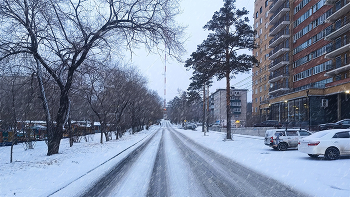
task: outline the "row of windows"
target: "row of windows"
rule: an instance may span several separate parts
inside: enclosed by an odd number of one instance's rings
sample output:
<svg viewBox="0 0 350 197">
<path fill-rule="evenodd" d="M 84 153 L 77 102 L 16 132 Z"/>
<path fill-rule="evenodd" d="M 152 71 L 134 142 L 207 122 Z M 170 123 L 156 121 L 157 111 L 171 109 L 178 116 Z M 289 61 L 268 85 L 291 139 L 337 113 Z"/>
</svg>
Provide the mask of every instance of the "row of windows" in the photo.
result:
<svg viewBox="0 0 350 197">
<path fill-rule="evenodd" d="M 322 55 L 331 51 L 332 47 L 332 43 L 328 43 L 330 44 L 325 45 L 322 47 L 301 58 L 295 61 L 293 65 L 293 69 L 294 68 L 298 67 L 316 58 L 321 56 Z"/>
<path fill-rule="evenodd" d="M 300 17 L 294 21 L 294 28 L 296 27 L 308 18 L 314 13 L 321 8 L 324 4 L 325 0 L 321 0 L 313 6 Z"/>
<path fill-rule="evenodd" d="M 332 69 L 332 60 L 330 60 L 328 61 L 323 63 L 309 69 L 301 72 L 293 76 L 293 81 L 295 82 L 304 79 L 313 75 L 315 75 L 324 71 Z"/>
<path fill-rule="evenodd" d="M 304 71 L 303 71 L 293 76 L 293 82 L 295 82 L 306 78 L 312 76 L 312 68 L 309 69 Z"/>
<path fill-rule="evenodd" d="M 313 21 L 301 30 L 295 34 L 294 33 L 293 40 L 295 42 L 304 35 L 310 31 L 315 28 L 319 25 L 323 24 L 326 18 L 332 14 L 332 10 L 330 9 L 325 13 L 315 20 Z"/>
<path fill-rule="evenodd" d="M 314 67 L 313 68 L 313 75 L 315 75 L 324 71 L 329 70 L 332 68 L 332 60 L 328 60 L 330 61 L 325 62 Z"/>
<path fill-rule="evenodd" d="M 310 89 L 311 87 L 316 88 L 324 88 L 325 86 L 325 84 L 333 82 L 333 78 L 330 78 L 323 80 L 313 83 L 312 83 L 302 86 L 299 87 L 294 89 L 294 91 L 299 91 L 307 89 Z"/>
<path fill-rule="evenodd" d="M 231 102 L 231 106 L 241 106 L 241 102 Z"/>
<path fill-rule="evenodd" d="M 293 50 L 293 55 L 297 54 L 298 53 L 308 47 L 323 39 L 328 33 L 329 32 L 331 32 L 328 30 L 332 28 L 330 27 L 329 27 L 325 29 L 309 39 L 305 42 L 298 46 Z"/>
<path fill-rule="evenodd" d="M 312 0 L 301 0 L 303 1 L 299 3 L 294 9 L 294 14 L 295 14 L 310 2 Z"/>
</svg>

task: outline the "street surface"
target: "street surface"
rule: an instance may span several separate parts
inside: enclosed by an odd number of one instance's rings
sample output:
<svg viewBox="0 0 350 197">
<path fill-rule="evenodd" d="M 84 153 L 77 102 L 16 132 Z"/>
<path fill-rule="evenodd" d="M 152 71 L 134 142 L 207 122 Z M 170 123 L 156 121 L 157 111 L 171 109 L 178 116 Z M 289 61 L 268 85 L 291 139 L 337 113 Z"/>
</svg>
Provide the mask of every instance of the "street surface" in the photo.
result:
<svg viewBox="0 0 350 197">
<path fill-rule="evenodd" d="M 196 143 L 171 127 L 169 122 L 164 121 L 162 127 L 151 137 L 143 143 L 120 162 L 108 173 L 86 192 L 83 196 L 218 196 L 305 196 L 301 192 L 297 191 L 270 178 L 244 167 L 225 157 Z M 146 180 L 138 178 L 141 172 L 144 177 L 150 177 Z M 127 188 L 138 188 L 137 191 L 133 190 L 131 191 Z M 133 185 L 138 187 L 129 187 Z"/>
</svg>

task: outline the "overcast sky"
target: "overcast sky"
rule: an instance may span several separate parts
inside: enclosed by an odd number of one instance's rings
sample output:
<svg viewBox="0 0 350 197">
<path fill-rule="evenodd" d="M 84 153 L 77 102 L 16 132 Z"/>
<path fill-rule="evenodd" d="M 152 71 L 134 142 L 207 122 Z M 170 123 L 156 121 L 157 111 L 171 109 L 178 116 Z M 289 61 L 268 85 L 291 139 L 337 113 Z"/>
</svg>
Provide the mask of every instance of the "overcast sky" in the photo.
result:
<svg viewBox="0 0 350 197">
<path fill-rule="evenodd" d="M 181 5 L 182 14 L 177 17 L 177 20 L 180 25 L 188 27 L 185 31 L 186 35 L 185 34 L 186 39 L 185 46 L 186 52 L 182 58 L 183 61 L 189 58 L 191 53 L 195 51 L 197 47 L 207 37 L 208 31 L 203 30 L 203 26 L 212 18 L 214 12 L 219 10 L 224 4 L 223 0 L 181 0 Z M 144 53 L 142 49 L 138 49 L 133 57 L 131 63 L 139 68 L 141 73 L 148 79 L 148 84 L 149 88 L 155 90 L 164 100 L 164 67 L 165 63 L 164 58 L 164 54 L 157 55 Z M 174 98 L 174 97 L 179 95 L 178 90 L 186 91 L 190 83 L 189 79 L 192 75 L 192 71 L 186 71 L 184 64 L 168 58 L 166 64 L 167 70 L 166 75 L 167 79 L 166 84 L 166 101 L 168 102 Z M 231 80 L 231 86 L 241 89 L 248 89 L 248 101 L 251 101 L 251 72 L 248 74 L 240 74 Z M 248 16 L 250 20 L 251 25 L 253 25 L 254 0 L 236 0 L 236 7 L 239 8 L 245 7 L 249 12 Z M 225 78 L 220 81 L 215 83 L 210 89 L 210 93 L 214 93 L 216 89 L 225 89 Z M 246 52 L 251 54 L 251 50 Z"/>
</svg>

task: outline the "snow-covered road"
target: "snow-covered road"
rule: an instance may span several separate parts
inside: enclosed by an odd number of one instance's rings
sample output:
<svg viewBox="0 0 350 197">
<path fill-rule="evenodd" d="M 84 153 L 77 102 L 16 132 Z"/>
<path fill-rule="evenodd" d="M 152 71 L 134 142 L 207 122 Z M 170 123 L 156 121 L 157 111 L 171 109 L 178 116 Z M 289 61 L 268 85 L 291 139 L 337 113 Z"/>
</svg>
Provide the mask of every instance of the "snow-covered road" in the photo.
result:
<svg viewBox="0 0 350 197">
<path fill-rule="evenodd" d="M 171 127 L 170 122 L 163 122 L 163 128 L 157 132 L 120 162 L 108 173 L 98 181 L 82 196 L 204 196 L 215 196 L 219 197 L 230 196 L 305 196 L 301 193 L 268 177 L 259 174 L 236 163 L 231 160 L 216 153 L 196 143 L 184 135 L 179 133 Z M 184 163 L 184 168 L 180 169 L 174 166 L 180 163 Z M 180 181 L 188 184 L 178 185 Z M 170 154 L 175 151 L 177 154 Z M 184 173 L 183 169 L 187 169 Z"/>
</svg>

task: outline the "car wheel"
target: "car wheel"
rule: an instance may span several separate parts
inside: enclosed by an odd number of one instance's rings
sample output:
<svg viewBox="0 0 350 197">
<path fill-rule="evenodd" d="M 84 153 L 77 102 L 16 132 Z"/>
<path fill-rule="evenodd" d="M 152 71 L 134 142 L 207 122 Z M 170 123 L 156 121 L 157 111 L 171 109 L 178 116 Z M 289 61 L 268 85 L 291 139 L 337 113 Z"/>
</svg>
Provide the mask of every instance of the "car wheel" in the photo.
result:
<svg viewBox="0 0 350 197">
<path fill-rule="evenodd" d="M 279 143 L 277 147 L 277 148 L 279 151 L 283 151 L 287 150 L 288 146 L 288 144 L 286 143 Z"/>
<path fill-rule="evenodd" d="M 338 149 L 334 147 L 330 147 L 326 149 L 325 154 L 325 158 L 328 160 L 335 160 L 339 158 L 340 153 Z"/>
<path fill-rule="evenodd" d="M 314 154 L 308 154 L 309 156 L 313 158 L 316 158 L 320 155 Z"/>
</svg>

